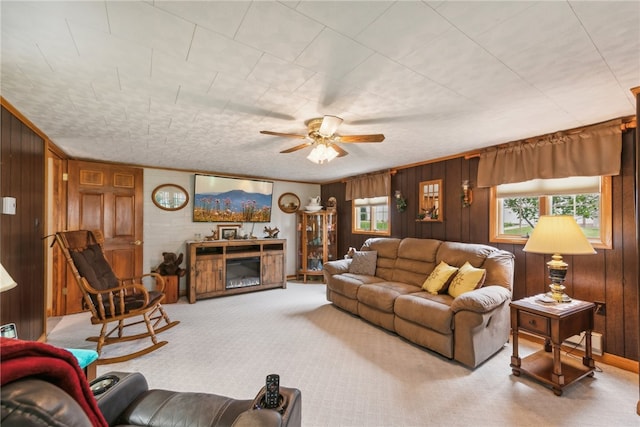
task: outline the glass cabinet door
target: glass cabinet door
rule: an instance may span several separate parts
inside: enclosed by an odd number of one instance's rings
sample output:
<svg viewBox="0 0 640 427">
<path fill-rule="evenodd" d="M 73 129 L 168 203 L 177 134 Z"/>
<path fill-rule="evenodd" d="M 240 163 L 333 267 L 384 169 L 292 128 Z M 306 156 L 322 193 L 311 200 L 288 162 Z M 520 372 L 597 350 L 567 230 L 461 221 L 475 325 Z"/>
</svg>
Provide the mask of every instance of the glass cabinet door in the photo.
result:
<svg viewBox="0 0 640 427">
<path fill-rule="evenodd" d="M 337 253 L 337 215 L 333 212 L 327 212 L 326 216 L 327 238 L 327 261 L 334 260 L 338 258 Z"/>
<path fill-rule="evenodd" d="M 323 247 L 324 243 L 323 238 L 323 214 L 306 214 L 306 226 L 307 262 L 306 269 L 309 271 L 321 271 L 323 267 Z"/>
</svg>

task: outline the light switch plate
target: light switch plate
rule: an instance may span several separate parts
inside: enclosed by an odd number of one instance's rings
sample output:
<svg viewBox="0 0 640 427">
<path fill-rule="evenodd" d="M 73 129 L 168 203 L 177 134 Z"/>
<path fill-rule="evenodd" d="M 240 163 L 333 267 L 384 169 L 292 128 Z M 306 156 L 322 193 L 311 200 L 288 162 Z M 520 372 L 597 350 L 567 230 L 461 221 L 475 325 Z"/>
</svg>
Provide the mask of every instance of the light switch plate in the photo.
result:
<svg viewBox="0 0 640 427">
<path fill-rule="evenodd" d="M 3 197 L 2 200 L 2 212 L 3 214 L 14 215 L 16 214 L 16 199 L 13 197 Z"/>
</svg>

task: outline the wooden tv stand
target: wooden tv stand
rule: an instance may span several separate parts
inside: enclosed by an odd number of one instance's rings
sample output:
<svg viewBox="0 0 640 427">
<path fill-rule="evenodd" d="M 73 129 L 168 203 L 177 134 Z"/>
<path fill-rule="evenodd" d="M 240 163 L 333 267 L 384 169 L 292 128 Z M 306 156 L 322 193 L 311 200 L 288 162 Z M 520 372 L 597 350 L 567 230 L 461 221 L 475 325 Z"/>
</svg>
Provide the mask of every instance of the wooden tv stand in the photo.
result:
<svg viewBox="0 0 640 427">
<path fill-rule="evenodd" d="M 187 262 L 189 269 L 187 284 L 187 296 L 190 303 L 194 303 L 200 299 L 243 293 L 276 288 L 286 288 L 286 276 L 285 272 L 286 258 L 286 239 L 254 239 L 240 240 L 194 241 L 187 242 Z"/>
</svg>

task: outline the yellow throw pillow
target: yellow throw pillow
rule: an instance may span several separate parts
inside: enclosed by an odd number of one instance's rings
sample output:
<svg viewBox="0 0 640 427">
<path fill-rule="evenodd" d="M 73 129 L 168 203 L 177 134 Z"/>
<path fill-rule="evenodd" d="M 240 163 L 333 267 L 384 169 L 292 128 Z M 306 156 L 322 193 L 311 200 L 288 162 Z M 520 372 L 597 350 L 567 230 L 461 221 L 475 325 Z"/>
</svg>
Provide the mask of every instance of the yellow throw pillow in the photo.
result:
<svg viewBox="0 0 640 427">
<path fill-rule="evenodd" d="M 450 284 L 448 291 L 449 295 L 455 298 L 464 293 L 481 287 L 484 283 L 487 270 L 473 267 L 469 262 L 465 262 L 465 264 L 460 268 Z"/>
<path fill-rule="evenodd" d="M 431 294 L 436 295 L 445 287 L 449 280 L 458 270 L 458 268 L 449 265 L 442 260 L 431 273 L 423 283 L 422 288 L 423 289 Z"/>
</svg>

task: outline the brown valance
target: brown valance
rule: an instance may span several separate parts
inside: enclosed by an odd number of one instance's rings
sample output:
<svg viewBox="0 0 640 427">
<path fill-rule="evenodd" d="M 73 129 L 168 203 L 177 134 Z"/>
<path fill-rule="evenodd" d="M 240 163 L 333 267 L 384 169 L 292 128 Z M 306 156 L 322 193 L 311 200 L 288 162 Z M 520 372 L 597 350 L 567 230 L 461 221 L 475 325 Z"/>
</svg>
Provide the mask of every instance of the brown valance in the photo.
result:
<svg viewBox="0 0 640 427">
<path fill-rule="evenodd" d="M 346 182 L 346 191 L 345 198 L 347 201 L 355 199 L 386 196 L 390 196 L 390 171 L 385 171 L 385 172 L 370 174 L 348 179 Z"/>
<path fill-rule="evenodd" d="M 488 148 L 481 153 L 478 168 L 477 187 L 489 187 L 501 184 L 521 182 L 537 179 L 561 178 L 575 176 L 599 176 L 616 175 L 620 173 L 622 143 L 621 132 L 621 120 L 615 120 L 606 123 L 571 131 L 563 131 L 530 140 L 514 142 L 503 146 Z"/>
</svg>

